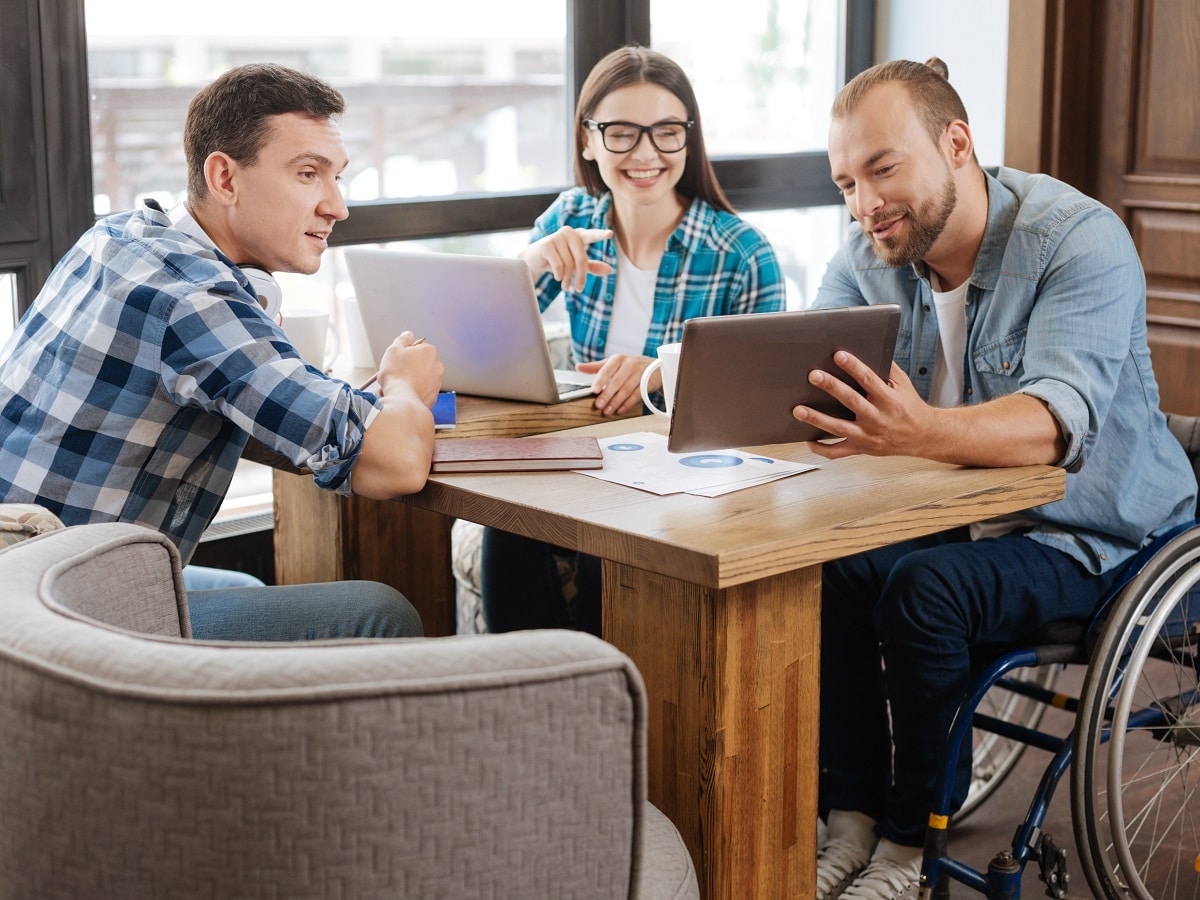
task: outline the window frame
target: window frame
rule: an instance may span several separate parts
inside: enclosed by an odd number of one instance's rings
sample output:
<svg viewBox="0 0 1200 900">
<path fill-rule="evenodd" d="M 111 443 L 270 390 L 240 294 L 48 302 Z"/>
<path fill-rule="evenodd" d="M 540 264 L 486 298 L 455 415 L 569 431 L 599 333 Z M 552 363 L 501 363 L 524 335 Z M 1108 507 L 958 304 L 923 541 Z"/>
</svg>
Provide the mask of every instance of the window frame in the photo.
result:
<svg viewBox="0 0 1200 900">
<path fill-rule="evenodd" d="M 0 243 L 0 270 L 19 272 L 17 310 L 23 313 L 58 259 L 94 220 L 87 76 L 87 52 L 83 0 L 0 0 L 0 23 L 29 20 L 34 37 L 28 60 L 29 79 L 6 78 L 0 107 L 25 97 L 34 114 L 32 152 L 28 158 L 12 153 L 0 158 L 1 175 L 35 184 L 40 224 L 35 242 Z M 332 245 L 387 242 L 514 230 L 528 227 L 568 184 L 557 189 L 501 193 L 473 193 L 433 199 L 352 202 L 350 217 L 334 231 Z M 818 151 L 805 153 L 713 157 L 714 168 L 732 205 L 743 210 L 787 209 L 840 204 L 840 198 L 830 179 L 827 153 Z M 592 66 L 613 47 L 630 42 L 650 44 L 650 0 L 564 0 L 567 5 L 567 119 L 573 119 L 574 99 Z M 876 0 L 843 0 L 842 68 L 844 80 L 871 65 L 875 40 Z"/>
</svg>

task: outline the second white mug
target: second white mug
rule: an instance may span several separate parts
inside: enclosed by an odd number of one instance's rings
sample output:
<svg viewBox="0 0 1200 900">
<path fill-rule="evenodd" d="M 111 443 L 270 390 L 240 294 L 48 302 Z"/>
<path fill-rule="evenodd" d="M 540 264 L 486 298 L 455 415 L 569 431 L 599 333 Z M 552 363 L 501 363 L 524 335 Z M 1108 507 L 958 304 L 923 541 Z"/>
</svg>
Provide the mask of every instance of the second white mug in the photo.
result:
<svg viewBox="0 0 1200 900">
<path fill-rule="evenodd" d="M 682 343 L 677 342 L 659 345 L 656 358 L 643 372 L 640 387 L 642 399 L 649 410 L 656 415 L 669 418 L 672 412 L 680 355 Z M 661 409 L 652 401 L 648 387 L 649 379 L 654 371 L 661 371 L 663 397 L 666 409 Z"/>
<path fill-rule="evenodd" d="M 329 369 L 340 351 L 340 339 L 336 330 L 332 327 L 330 314 L 326 310 L 314 308 L 293 308 L 284 310 L 282 316 L 282 327 L 295 349 L 306 362 L 323 372 Z"/>
</svg>

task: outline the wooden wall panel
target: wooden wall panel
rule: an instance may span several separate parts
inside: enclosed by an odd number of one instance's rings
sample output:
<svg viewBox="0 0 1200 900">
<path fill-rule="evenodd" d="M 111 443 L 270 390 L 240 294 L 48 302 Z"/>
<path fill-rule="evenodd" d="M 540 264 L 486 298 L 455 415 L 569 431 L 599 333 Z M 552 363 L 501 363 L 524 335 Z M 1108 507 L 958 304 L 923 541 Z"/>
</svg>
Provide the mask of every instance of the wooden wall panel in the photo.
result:
<svg viewBox="0 0 1200 900">
<path fill-rule="evenodd" d="M 1135 115 L 1136 137 L 1132 174 L 1200 176 L 1200 106 L 1198 102 L 1195 63 L 1198 51 L 1196 42 L 1200 36 L 1200 14 L 1194 0 L 1159 0 L 1144 4 L 1139 52 Z M 1187 60 L 1192 60 L 1193 68 L 1186 68 Z"/>
<path fill-rule="evenodd" d="M 1200 415 L 1200 220 L 1200 18 L 1195 0 L 1095 0 L 1082 5 L 1071 0 L 1010 0 L 1008 130 L 1019 129 L 1005 144 L 1008 164 L 1046 172 L 1069 182 L 1112 208 L 1127 223 L 1146 270 L 1148 336 L 1164 410 Z"/>
<path fill-rule="evenodd" d="M 1200 301 L 1200 205 L 1193 209 L 1168 210 L 1131 208 L 1127 215 L 1135 243 L 1138 247 L 1149 286 L 1155 286 L 1174 291 L 1186 290 L 1193 292 Z"/>
<path fill-rule="evenodd" d="M 1200 414 L 1200 330 L 1193 323 L 1158 323 L 1150 316 L 1148 327 L 1152 361 L 1159 382 L 1161 407 L 1165 410 L 1193 415 Z M 1200 317 L 1200 308 L 1195 313 Z"/>
</svg>

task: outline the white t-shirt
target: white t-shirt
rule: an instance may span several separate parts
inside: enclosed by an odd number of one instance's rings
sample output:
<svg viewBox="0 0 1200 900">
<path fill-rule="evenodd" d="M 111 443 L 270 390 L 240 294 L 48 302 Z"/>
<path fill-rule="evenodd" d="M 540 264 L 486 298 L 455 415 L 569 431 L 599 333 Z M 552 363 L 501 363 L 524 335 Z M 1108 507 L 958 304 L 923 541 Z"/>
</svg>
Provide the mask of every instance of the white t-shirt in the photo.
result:
<svg viewBox="0 0 1200 900">
<path fill-rule="evenodd" d="M 938 407 L 949 408 L 961 405 L 964 386 L 963 381 L 963 362 L 966 349 L 965 302 L 969 282 L 965 281 L 954 290 L 943 292 L 938 290 L 940 284 L 936 275 L 931 273 L 931 281 L 940 337 L 939 348 L 935 362 L 929 403 Z"/>
<path fill-rule="evenodd" d="M 642 357 L 651 321 L 658 271 L 637 269 L 618 244 L 616 282 L 613 301 L 613 309 L 608 331 L 605 349 L 606 358 L 618 353 Z"/>
<path fill-rule="evenodd" d="M 930 273 L 940 338 L 939 349 L 935 364 L 930 396 L 931 405 L 947 408 L 960 406 L 964 387 L 963 377 L 966 348 L 966 324 L 965 303 L 969 280 L 953 290 L 945 292 L 938 290 L 940 283 L 936 274 Z M 970 535 L 973 540 L 1003 535 L 1031 523 L 1029 518 L 1016 514 L 970 525 Z"/>
</svg>

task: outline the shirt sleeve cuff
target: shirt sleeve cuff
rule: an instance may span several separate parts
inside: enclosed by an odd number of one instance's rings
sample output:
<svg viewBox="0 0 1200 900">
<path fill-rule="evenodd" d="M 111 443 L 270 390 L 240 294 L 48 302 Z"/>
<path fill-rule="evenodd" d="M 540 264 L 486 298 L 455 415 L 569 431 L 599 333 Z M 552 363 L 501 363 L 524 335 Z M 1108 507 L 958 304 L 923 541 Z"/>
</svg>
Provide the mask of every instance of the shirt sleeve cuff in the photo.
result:
<svg viewBox="0 0 1200 900">
<path fill-rule="evenodd" d="M 1064 455 L 1054 464 L 1070 473 L 1078 472 L 1084 464 L 1083 452 L 1084 440 L 1088 432 L 1090 417 L 1087 405 L 1076 390 L 1061 382 L 1042 380 L 1023 388 L 1018 392 L 1033 396 L 1045 402 L 1050 412 L 1058 422 L 1066 443 Z"/>
<path fill-rule="evenodd" d="M 352 469 L 362 452 L 362 441 L 367 429 L 379 411 L 378 400 L 372 397 L 372 403 L 367 406 L 358 429 L 357 440 L 346 445 L 352 448 L 344 457 L 337 444 L 326 444 L 320 451 L 309 458 L 308 467 L 312 472 L 316 486 L 343 496 L 352 495 Z"/>
</svg>

